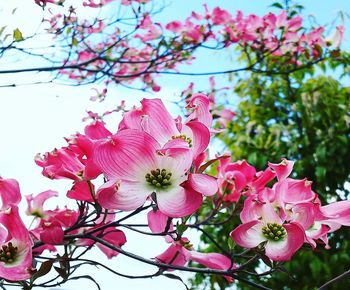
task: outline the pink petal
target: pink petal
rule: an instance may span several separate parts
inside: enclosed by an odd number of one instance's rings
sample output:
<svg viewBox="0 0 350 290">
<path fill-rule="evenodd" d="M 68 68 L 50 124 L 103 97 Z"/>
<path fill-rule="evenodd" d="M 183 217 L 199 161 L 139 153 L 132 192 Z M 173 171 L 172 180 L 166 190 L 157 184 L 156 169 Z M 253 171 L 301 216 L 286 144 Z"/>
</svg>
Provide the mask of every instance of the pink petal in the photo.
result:
<svg viewBox="0 0 350 290">
<path fill-rule="evenodd" d="M 198 121 L 202 123 L 210 129 L 212 124 L 212 116 L 209 109 L 210 101 L 208 97 L 206 95 L 198 93 L 199 94 L 194 94 L 191 98 L 189 103 L 188 103 L 187 107 L 192 108 L 195 110 L 188 116 L 186 123 L 192 120 Z"/>
<path fill-rule="evenodd" d="M 167 156 L 172 157 L 174 158 L 183 156 L 183 157 L 191 160 L 192 158 L 192 153 L 191 153 L 189 145 L 185 140 L 181 139 L 174 139 L 169 141 L 164 145 L 162 149 L 158 150 L 157 151 L 158 154 L 162 156 Z M 186 156 L 183 155 L 188 155 Z"/>
<path fill-rule="evenodd" d="M 107 242 L 119 248 L 127 242 L 126 237 L 124 233 L 120 230 L 114 229 L 110 229 L 108 232 L 104 233 L 102 238 Z M 97 243 L 97 247 L 106 255 L 109 260 L 113 257 L 118 255 L 119 253 L 99 243 Z"/>
<path fill-rule="evenodd" d="M 254 178 L 256 173 L 256 169 L 252 166 L 245 161 L 247 160 L 242 160 L 233 163 L 227 164 L 227 166 L 225 168 L 225 172 L 230 172 L 237 171 L 244 175 L 245 178 L 247 182 L 251 182 Z"/>
<path fill-rule="evenodd" d="M 142 107 L 141 109 L 134 109 L 127 113 L 125 115 L 121 123 L 122 128 L 138 129 L 148 133 L 154 137 L 160 144 L 165 144 L 173 136 L 179 134 L 176 125 L 175 121 L 169 113 L 160 99 L 144 99 L 141 101 Z"/>
<path fill-rule="evenodd" d="M 157 150 L 160 149 L 156 140 L 148 134 L 137 130 L 126 129 L 119 132 L 111 138 L 98 143 L 94 149 L 94 163 L 99 166 L 108 179 L 120 179 L 132 181 L 137 181 L 140 177 L 144 178 L 144 175 L 150 171 L 157 168 L 155 159 Z"/>
<path fill-rule="evenodd" d="M 305 179 L 301 180 L 296 180 L 288 178 L 278 182 L 274 185 L 276 193 L 277 198 L 283 203 L 296 203 L 307 202 L 311 201 L 315 198 L 315 194 L 312 190 L 310 185 L 313 184 Z"/>
<path fill-rule="evenodd" d="M 263 221 L 267 223 L 273 223 L 282 224 L 282 221 L 278 214 L 277 214 L 275 209 L 273 207 L 268 201 L 261 206 L 261 216 Z"/>
<path fill-rule="evenodd" d="M 153 169 L 158 168 L 167 170 L 172 173 L 172 180 L 174 181 L 178 179 L 182 179 L 180 183 L 184 181 L 184 176 L 189 170 L 192 164 L 193 156 L 190 150 L 185 150 L 187 151 L 174 149 L 168 148 L 166 155 L 159 154 L 156 156 L 157 162 L 157 166 L 152 168 Z"/>
<path fill-rule="evenodd" d="M 174 265 L 180 266 L 184 266 L 186 264 L 188 260 L 186 257 L 183 253 L 182 249 L 183 247 L 179 245 L 173 245 L 172 243 L 168 249 L 161 254 L 154 258 L 159 262 Z M 167 271 L 172 271 L 169 269 L 167 269 Z"/>
<path fill-rule="evenodd" d="M 209 130 L 203 123 L 195 121 L 193 121 L 186 123 L 183 127 L 184 132 L 189 129 L 191 131 L 193 148 L 195 158 L 197 156 L 207 149 L 210 139 L 210 134 Z"/>
<path fill-rule="evenodd" d="M 324 206 L 321 207 L 321 213 L 328 218 L 336 222 L 346 226 L 350 226 L 350 200 L 345 200 L 347 201 L 341 201 L 332 203 L 328 205 Z"/>
<path fill-rule="evenodd" d="M 218 190 L 218 185 L 216 180 L 214 177 L 204 174 L 189 174 L 188 181 L 189 186 L 193 188 L 196 191 L 206 196 L 211 196 L 215 194 Z"/>
<path fill-rule="evenodd" d="M 240 214 L 240 218 L 242 223 L 246 223 L 254 220 L 258 220 L 261 216 L 261 208 L 263 204 L 257 200 L 255 196 L 250 196 L 244 201 L 244 205 L 242 210 Z"/>
<path fill-rule="evenodd" d="M 67 192 L 67 197 L 72 199 L 84 201 L 93 202 L 92 194 L 91 194 L 89 185 L 87 181 L 77 181 L 79 182 L 75 182 L 72 188 L 72 189 Z M 92 184 L 91 183 L 92 191 L 94 191 L 94 185 Z"/>
<path fill-rule="evenodd" d="M 224 270 L 228 270 L 234 268 L 234 265 L 229 258 L 221 254 L 217 253 L 202 253 L 194 251 L 190 251 L 190 257 L 189 259 L 205 266 L 211 269 Z M 224 277 L 230 282 L 232 282 L 234 278 L 227 276 Z"/>
<path fill-rule="evenodd" d="M 0 262 L 0 277 L 7 279 L 5 280 L 16 281 L 24 280 L 29 279 L 31 275 L 29 271 L 32 267 L 32 248 L 33 244 L 30 238 L 29 233 L 21 219 L 19 215 L 17 206 L 12 206 L 5 211 L 0 213 L 0 222 L 4 228 L 6 228 L 8 235 L 5 242 L 11 242 L 13 246 L 18 248 L 17 260 L 15 262 L 6 264 Z"/>
<path fill-rule="evenodd" d="M 281 160 L 283 161 L 278 164 L 268 163 L 269 167 L 273 169 L 276 173 L 278 180 L 282 180 L 288 177 L 292 171 L 293 170 L 294 162 L 295 161 L 290 161 L 284 158 Z"/>
<path fill-rule="evenodd" d="M 44 222 L 44 226 L 40 233 L 40 239 L 43 243 L 47 244 L 58 245 L 63 243 L 64 237 L 64 232 L 60 224 L 59 223 L 54 221 L 55 222 Z"/>
<path fill-rule="evenodd" d="M 147 214 L 148 220 L 148 225 L 152 232 L 153 233 L 163 233 L 165 230 L 168 223 L 168 221 L 169 217 L 158 210 L 156 211 L 152 210 Z M 166 242 L 172 242 L 173 238 L 169 235 L 165 236 L 165 238 Z M 170 222 L 170 225 L 168 231 L 173 231 L 174 227 L 172 222 Z"/>
<path fill-rule="evenodd" d="M 202 202 L 202 195 L 195 191 L 189 188 L 184 188 L 180 186 L 175 186 L 167 191 L 157 192 L 157 201 L 159 210 L 166 215 L 170 217 L 183 217 L 191 214 L 197 210 L 200 206 Z"/>
<path fill-rule="evenodd" d="M 277 241 L 268 240 L 268 241 L 265 247 L 265 253 L 268 257 L 274 261 L 289 261 L 296 251 L 303 245 L 305 238 L 305 233 L 301 226 L 296 223 L 291 223 L 283 225 L 287 232 L 287 236 L 283 240 Z"/>
<path fill-rule="evenodd" d="M 21 200 L 21 195 L 19 186 L 18 182 L 14 179 L 4 179 L 0 177 L 0 196 L 2 203 L 1 210 L 5 210 L 6 209 L 12 205 L 18 205 Z"/>
<path fill-rule="evenodd" d="M 252 187 L 256 190 L 254 191 L 258 192 L 264 188 L 268 182 L 269 182 L 275 177 L 275 173 L 269 168 L 268 167 L 265 171 L 261 171 L 256 174 L 257 178 L 252 182 Z"/>
<path fill-rule="evenodd" d="M 52 197 L 56 197 L 58 196 L 58 192 L 50 190 L 39 193 L 39 194 L 34 197 L 32 196 L 34 195 L 27 195 L 26 198 L 28 206 L 26 213 L 28 215 L 39 215 L 44 216 L 45 214 L 44 209 L 43 211 L 43 206 L 46 201 L 47 200 Z"/>
<path fill-rule="evenodd" d="M 263 223 L 257 220 L 255 220 L 243 224 L 234 229 L 230 234 L 231 237 L 239 246 L 247 248 L 255 248 L 261 243 L 267 240 L 267 238 L 263 236 L 262 232 L 263 224 Z"/>
<path fill-rule="evenodd" d="M 144 204 L 147 198 L 151 194 L 151 190 L 147 190 L 142 184 L 138 182 L 128 181 L 120 181 L 110 180 L 100 187 L 97 193 L 97 199 L 100 204 L 103 208 L 110 209 L 116 209 L 123 210 L 127 211 L 136 209 Z"/>
<path fill-rule="evenodd" d="M 96 121 L 92 124 L 90 124 L 85 127 L 84 132 L 85 130 L 85 135 L 91 139 L 96 140 L 104 138 L 108 138 L 107 137 L 112 135 L 112 133 L 105 127 L 104 122 L 98 121 Z"/>
<path fill-rule="evenodd" d="M 292 210 L 291 221 L 296 222 L 300 225 L 306 230 L 312 226 L 314 224 L 315 220 L 314 206 L 316 206 L 312 203 L 301 203 L 294 205 L 291 210 Z"/>
</svg>

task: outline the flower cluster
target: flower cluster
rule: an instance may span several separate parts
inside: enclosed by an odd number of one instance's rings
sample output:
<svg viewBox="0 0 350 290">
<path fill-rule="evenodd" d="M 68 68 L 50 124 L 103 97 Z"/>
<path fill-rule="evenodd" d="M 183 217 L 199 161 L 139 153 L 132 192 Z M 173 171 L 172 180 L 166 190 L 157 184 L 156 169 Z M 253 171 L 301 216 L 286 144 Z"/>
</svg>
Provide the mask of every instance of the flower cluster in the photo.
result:
<svg viewBox="0 0 350 290">
<path fill-rule="evenodd" d="M 278 164 L 269 163 L 269 167 L 264 172 L 256 172 L 255 168 L 244 161 L 229 163 L 228 158 L 222 160 L 219 169 L 219 192 L 222 202 L 230 203 L 237 202 L 244 196 L 244 205 L 240 215 L 242 224 L 231 232 L 232 239 L 239 245 L 245 248 L 264 248 L 266 256 L 275 261 L 283 261 L 290 260 L 293 254 L 305 243 L 309 244 L 314 249 L 319 241 L 329 248 L 327 235 L 343 226 L 350 226 L 349 201 L 336 202 L 326 206 L 322 206 L 317 194 L 311 190 L 311 182 L 305 179 L 299 180 L 288 177 L 292 171 L 294 162 L 284 159 Z M 274 178 L 278 178 L 272 187 L 267 186 Z"/>
<path fill-rule="evenodd" d="M 67 52 L 68 58 L 61 61 L 65 64 L 75 69 L 62 69 L 61 74 L 79 83 L 90 81 L 95 78 L 104 78 L 106 88 L 111 82 L 129 85 L 140 80 L 143 89 L 150 88 L 154 91 L 160 91 L 160 86 L 156 83 L 155 78 L 158 72 L 169 71 L 177 72 L 180 64 L 190 64 L 196 58 L 192 55 L 198 47 L 209 47 L 220 49 L 238 45 L 242 54 L 248 53 L 250 61 L 246 69 L 253 69 L 258 63 L 268 59 L 270 64 L 262 70 L 270 70 L 276 63 L 275 59 L 278 58 L 280 63 L 290 64 L 294 69 L 310 62 L 319 60 L 338 49 L 343 40 L 344 32 L 344 26 L 337 26 L 332 34 L 328 36 L 324 36 L 325 28 L 320 26 L 307 31 L 303 26 L 303 20 L 301 16 L 288 17 L 287 12 L 283 10 L 278 14 L 270 13 L 260 16 L 254 14 L 244 15 L 242 11 L 237 11 L 234 17 L 229 11 L 216 7 L 211 10 L 204 4 L 204 13 L 194 12 L 183 21 L 174 20 L 166 24 L 156 23 L 155 16 L 145 0 L 117 2 L 112 0 L 94 1 L 83 1 L 83 6 L 92 8 L 105 6 L 114 2 L 126 6 L 133 4 L 139 7 L 139 16 L 132 32 L 126 34 L 123 19 L 111 20 L 111 24 L 106 19 L 80 19 L 72 8 L 65 12 L 60 12 L 50 16 L 48 31 L 60 40 L 71 42 Z"/>
<path fill-rule="evenodd" d="M 280 164 L 269 163 L 266 170 L 259 172 L 245 161 L 231 162 L 228 154 L 207 160 L 207 151 L 211 136 L 217 132 L 213 127 L 210 98 L 203 94 L 193 94 L 187 101 L 186 108 L 188 113 L 186 118 L 173 118 L 160 99 L 143 99 L 140 106 L 126 111 L 124 102 L 114 111 L 125 110 L 115 134 L 108 130 L 103 121 L 97 114 L 90 112 L 87 119 L 92 120 L 85 128 L 84 134 L 77 133 L 67 139 L 68 146 L 37 156 L 35 161 L 42 169 L 42 174 L 51 179 L 67 179 L 72 181 L 72 187 L 67 192 L 67 197 L 76 201 L 78 208 L 70 209 L 66 206 L 52 210 L 46 209 L 45 201 L 60 195 L 55 191 L 49 190 L 38 194 L 25 196 L 28 204 L 26 213 L 34 219 L 28 230 L 22 222 L 18 212 L 18 205 L 21 199 L 18 183 L 12 179 L 0 179 L 0 196 L 2 204 L 0 211 L 1 237 L 0 262 L 0 277 L 10 281 L 20 281 L 28 279 L 33 283 L 44 271 L 32 268 L 45 250 L 59 252 L 62 245 L 65 250 L 64 255 L 57 254 L 50 263 L 61 263 L 57 271 L 67 276 L 66 256 L 74 258 L 75 251 L 83 250 L 79 257 L 92 247 L 97 246 L 109 259 L 126 251 L 121 248 L 127 241 L 127 234 L 122 228 L 131 229 L 123 221 L 148 208 L 147 221 L 148 231 L 137 231 L 144 234 L 162 236 L 169 245 L 165 251 L 147 262 L 159 267 L 160 272 L 185 268 L 188 262 L 200 264 L 225 277 L 230 283 L 245 265 L 233 260 L 233 255 L 225 251 L 205 253 L 198 252 L 184 235 L 188 228 L 199 228 L 217 214 L 224 213 L 223 209 L 233 207 L 243 223 L 234 228 L 230 236 L 239 246 L 263 253 L 273 261 L 288 261 L 305 243 L 315 248 L 319 242 L 329 248 L 328 235 L 343 226 L 350 226 L 350 201 L 342 201 L 323 206 L 307 179 L 297 180 L 290 177 L 294 162 L 283 159 Z M 214 204 L 214 210 L 205 221 L 199 221 L 197 213 L 204 201 Z M 215 177 L 203 172 L 218 160 Z"/>
</svg>

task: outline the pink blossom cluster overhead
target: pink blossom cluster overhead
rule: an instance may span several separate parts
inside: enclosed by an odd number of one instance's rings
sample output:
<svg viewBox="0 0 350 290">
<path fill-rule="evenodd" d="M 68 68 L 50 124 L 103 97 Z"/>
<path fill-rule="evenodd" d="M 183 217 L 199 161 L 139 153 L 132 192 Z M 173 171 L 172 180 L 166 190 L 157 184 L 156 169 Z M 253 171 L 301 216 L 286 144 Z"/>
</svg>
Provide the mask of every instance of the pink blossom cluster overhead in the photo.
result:
<svg viewBox="0 0 350 290">
<path fill-rule="evenodd" d="M 159 91 L 160 87 L 155 80 L 155 76 L 160 72 L 169 71 L 178 72 L 179 64 L 190 64 L 195 58 L 194 52 L 200 47 L 223 48 L 238 45 L 242 52 L 256 53 L 255 60 L 269 59 L 273 62 L 274 57 L 283 57 L 286 64 L 301 65 L 306 62 L 312 62 L 325 56 L 329 52 L 338 48 L 343 40 L 344 32 L 344 26 L 338 26 L 330 36 L 324 36 L 325 28 L 320 26 L 307 31 L 303 26 L 303 20 L 301 16 L 288 17 L 286 10 L 276 14 L 270 12 L 262 17 L 254 14 L 244 15 L 242 11 L 237 11 L 234 15 L 228 11 L 217 7 L 210 9 L 204 4 L 204 13 L 194 12 L 183 21 L 176 20 L 165 24 L 157 22 L 148 5 L 148 1 L 141 1 L 91 0 L 82 2 L 85 7 L 100 7 L 109 4 L 118 3 L 125 6 L 133 3 L 139 6 L 137 23 L 132 25 L 132 29 L 129 33 L 126 27 L 117 20 L 112 24 L 104 19 L 81 19 L 76 16 L 74 8 L 65 13 L 50 15 L 47 21 L 49 24 L 48 31 L 61 39 L 72 41 L 67 59 L 61 60 L 65 65 L 78 66 L 74 69 L 64 69 L 60 72 L 70 79 L 79 82 L 86 82 L 95 79 L 103 79 L 107 86 L 112 82 L 128 85 L 140 80 L 144 88 L 150 88 L 154 91 Z M 254 61 L 248 65 L 253 69 Z"/>
</svg>

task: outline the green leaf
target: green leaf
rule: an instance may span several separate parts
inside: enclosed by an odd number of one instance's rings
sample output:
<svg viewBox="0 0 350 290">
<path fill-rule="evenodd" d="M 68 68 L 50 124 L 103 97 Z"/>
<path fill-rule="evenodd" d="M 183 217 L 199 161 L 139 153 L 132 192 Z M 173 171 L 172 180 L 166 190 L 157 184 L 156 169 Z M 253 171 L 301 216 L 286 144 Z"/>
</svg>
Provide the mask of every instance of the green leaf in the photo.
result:
<svg viewBox="0 0 350 290">
<path fill-rule="evenodd" d="M 74 36 L 72 39 L 72 46 L 78 46 L 78 41 Z"/>
<path fill-rule="evenodd" d="M 274 8 L 284 9 L 283 5 L 277 2 L 274 3 L 269 6 L 272 7 L 276 7 Z"/>
<path fill-rule="evenodd" d="M 13 37 L 15 41 L 22 41 L 24 39 L 21 31 L 17 28 L 13 31 Z"/>
<path fill-rule="evenodd" d="M 2 26 L 0 29 L 0 36 L 1 36 L 7 26 Z"/>
<path fill-rule="evenodd" d="M 235 248 L 236 244 L 232 239 L 233 238 L 228 238 L 228 246 L 231 251 Z"/>
<path fill-rule="evenodd" d="M 176 228 L 179 235 L 179 236 L 183 236 L 181 235 L 186 231 L 188 227 L 184 224 L 178 224 Z"/>
</svg>

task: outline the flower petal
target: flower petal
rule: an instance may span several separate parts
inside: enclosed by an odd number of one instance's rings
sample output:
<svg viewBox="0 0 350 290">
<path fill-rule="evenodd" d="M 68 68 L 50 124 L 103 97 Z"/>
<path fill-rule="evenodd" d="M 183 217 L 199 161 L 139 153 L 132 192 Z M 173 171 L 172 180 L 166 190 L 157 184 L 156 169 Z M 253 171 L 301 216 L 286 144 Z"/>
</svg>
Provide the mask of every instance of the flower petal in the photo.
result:
<svg viewBox="0 0 350 290">
<path fill-rule="evenodd" d="M 266 237 L 263 236 L 262 231 L 263 226 L 262 222 L 258 221 L 259 220 L 254 220 L 241 225 L 234 229 L 230 234 L 231 237 L 239 246 L 247 248 L 254 248 L 260 244 L 261 243 L 267 240 Z"/>
<path fill-rule="evenodd" d="M 216 180 L 214 177 L 204 174 L 189 174 L 188 181 L 189 186 L 193 188 L 196 191 L 206 196 L 211 196 L 215 194 L 218 190 L 218 185 Z"/>
<path fill-rule="evenodd" d="M 97 198 L 102 207 L 109 209 L 116 209 L 128 211 L 130 210 L 134 210 L 143 205 L 151 192 L 144 187 L 142 183 L 130 181 L 122 181 L 110 180 L 100 187 L 97 193 Z"/>
<path fill-rule="evenodd" d="M 119 130 L 128 128 L 141 130 L 148 133 L 154 137 L 160 144 L 164 144 L 171 139 L 171 136 L 178 135 L 179 133 L 177 129 L 175 121 L 169 113 L 160 99 L 143 99 L 141 102 L 142 108 L 138 109 L 134 108 L 129 112 L 125 114 L 119 126 Z"/>
<path fill-rule="evenodd" d="M 278 180 L 282 180 L 287 178 L 290 174 L 292 172 L 295 161 L 290 161 L 284 158 L 283 158 L 281 162 L 278 164 L 270 163 L 270 162 L 268 163 L 269 167 L 273 169 L 275 172 L 277 176 Z"/>
<path fill-rule="evenodd" d="M 156 150 L 160 149 L 156 140 L 148 134 L 137 130 L 127 129 L 119 132 L 111 138 L 105 139 L 101 142 L 97 143 L 94 149 L 94 163 L 99 166 L 108 179 L 120 179 L 134 181 L 140 180 L 141 176 L 144 180 L 144 175 L 150 171 L 157 168 L 155 160 L 156 156 Z"/>
<path fill-rule="evenodd" d="M 148 220 L 148 225 L 152 232 L 153 233 L 163 233 L 168 225 L 168 221 L 169 217 L 158 210 L 157 211 L 151 210 L 148 214 L 147 216 Z M 169 234 L 165 236 L 166 243 L 167 242 L 171 243 L 174 239 L 171 236 L 171 234 Z M 170 232 L 174 230 L 174 227 L 172 222 L 170 222 L 168 230 Z"/>
<path fill-rule="evenodd" d="M 265 247 L 265 254 L 271 259 L 275 261 L 289 261 L 296 251 L 303 245 L 305 238 L 305 233 L 301 226 L 296 223 L 291 223 L 283 225 L 287 232 L 287 235 L 285 239 L 280 241 L 273 241 L 269 240 Z"/>
<path fill-rule="evenodd" d="M 191 214 L 199 208 L 202 202 L 202 195 L 195 191 L 189 188 L 185 188 L 180 186 L 176 186 L 171 189 L 167 191 L 163 191 L 157 192 L 157 201 L 159 210 L 163 213 L 170 217 L 183 217 Z"/>
<path fill-rule="evenodd" d="M 18 182 L 14 179 L 4 179 L 0 177 L 0 198 L 2 202 L 1 209 L 4 210 L 8 208 L 9 206 L 14 205 L 18 205 L 21 200 L 21 195 L 19 186 Z"/>
<path fill-rule="evenodd" d="M 192 121 L 187 123 L 183 126 L 183 131 L 181 132 L 187 135 L 191 135 L 193 145 L 194 156 L 196 157 L 197 156 L 204 151 L 205 151 L 209 144 L 210 138 L 210 134 L 209 130 L 203 123 L 196 121 Z M 186 134 L 187 131 L 191 131 L 190 132 Z"/>
</svg>

